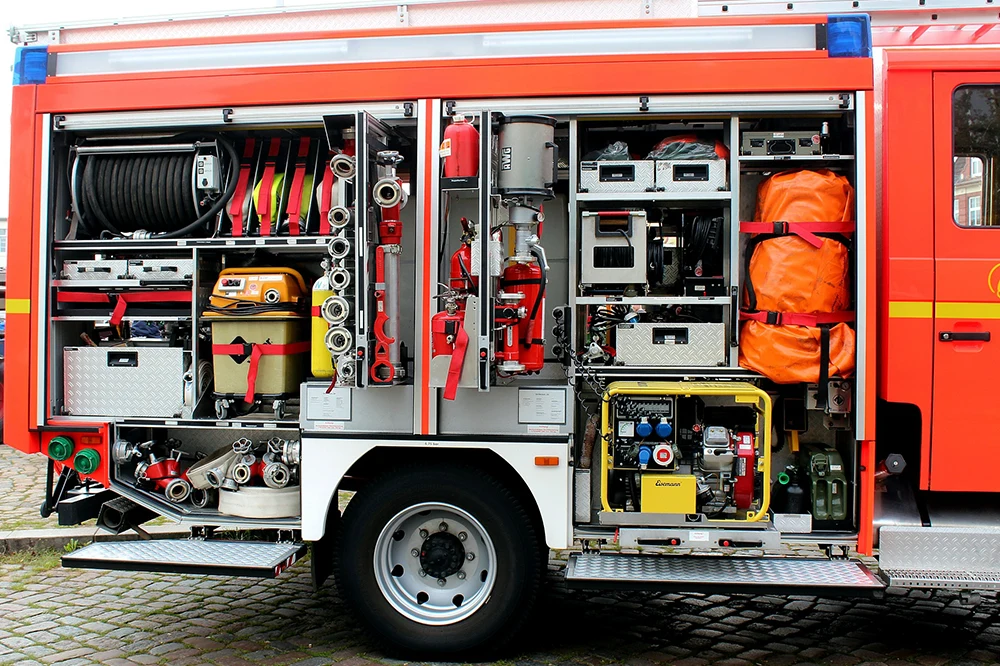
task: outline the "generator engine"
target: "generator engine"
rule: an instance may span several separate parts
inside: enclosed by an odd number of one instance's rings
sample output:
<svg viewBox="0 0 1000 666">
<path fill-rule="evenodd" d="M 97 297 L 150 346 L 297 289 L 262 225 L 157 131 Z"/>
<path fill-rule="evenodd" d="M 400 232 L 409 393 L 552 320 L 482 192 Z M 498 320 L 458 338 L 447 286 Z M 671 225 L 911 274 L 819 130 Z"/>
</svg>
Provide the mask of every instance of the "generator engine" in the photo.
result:
<svg viewBox="0 0 1000 666">
<path fill-rule="evenodd" d="M 767 477 L 769 462 L 770 401 L 766 394 L 750 384 L 738 383 L 728 386 L 704 384 L 642 383 L 618 382 L 610 386 L 606 395 L 610 402 L 605 408 L 605 444 L 608 448 L 606 475 L 602 500 L 609 511 L 630 511 L 656 514 L 701 515 L 708 519 L 757 521 L 766 515 L 768 500 Z"/>
</svg>

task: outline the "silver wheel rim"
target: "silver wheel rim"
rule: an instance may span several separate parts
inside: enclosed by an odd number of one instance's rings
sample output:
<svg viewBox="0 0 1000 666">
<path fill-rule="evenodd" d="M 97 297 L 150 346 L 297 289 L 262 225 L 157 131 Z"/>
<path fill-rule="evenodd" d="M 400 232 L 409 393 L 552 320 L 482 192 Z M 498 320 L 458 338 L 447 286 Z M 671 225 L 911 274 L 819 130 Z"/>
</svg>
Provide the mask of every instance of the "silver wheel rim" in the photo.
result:
<svg viewBox="0 0 1000 666">
<path fill-rule="evenodd" d="M 412 621 L 427 625 L 445 625 L 460 622 L 475 613 L 489 598 L 496 580 L 496 554 L 492 540 L 480 522 L 467 512 L 450 504 L 438 503 L 420 503 L 405 509 L 389 520 L 377 538 L 374 555 L 374 570 L 378 587 L 385 598 L 396 611 Z"/>
</svg>

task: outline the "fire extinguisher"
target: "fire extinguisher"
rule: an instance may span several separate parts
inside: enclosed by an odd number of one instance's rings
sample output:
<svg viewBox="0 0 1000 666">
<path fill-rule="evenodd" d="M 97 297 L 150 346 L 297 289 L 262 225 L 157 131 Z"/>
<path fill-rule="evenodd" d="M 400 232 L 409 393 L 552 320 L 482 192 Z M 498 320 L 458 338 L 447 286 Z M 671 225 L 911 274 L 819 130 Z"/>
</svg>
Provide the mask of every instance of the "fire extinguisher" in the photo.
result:
<svg viewBox="0 0 1000 666">
<path fill-rule="evenodd" d="M 453 254 L 451 258 L 449 281 L 450 289 L 460 293 L 469 293 L 478 289 L 478 278 L 471 274 L 472 266 L 472 243 L 476 236 L 475 230 L 467 218 L 462 217 L 461 222 L 463 229 L 460 246 Z M 464 299 L 458 299 L 458 309 L 464 309 Z"/>
<path fill-rule="evenodd" d="M 464 115 L 455 115 L 450 125 L 445 129 L 441 152 L 444 157 L 444 176 L 448 178 L 477 177 L 479 170 L 479 133 Z"/>
<path fill-rule="evenodd" d="M 469 337 L 464 327 L 465 312 L 459 307 L 459 302 L 454 293 L 446 295 L 445 309 L 432 316 L 432 357 L 447 355 L 451 356 L 443 397 L 448 400 L 454 400 L 456 396 L 466 352 L 468 347 Z"/>
<path fill-rule="evenodd" d="M 519 315 L 516 319 L 496 322 L 506 324 L 500 348 L 501 360 L 517 362 L 524 366 L 522 372 L 539 372 L 544 364 L 544 347 L 543 338 L 544 326 L 543 312 L 545 272 L 541 259 L 536 263 L 515 263 L 506 268 L 500 281 L 500 290 L 507 294 L 519 293 L 523 295 L 520 301 Z M 512 344 L 517 346 L 516 352 L 511 348 Z"/>
</svg>

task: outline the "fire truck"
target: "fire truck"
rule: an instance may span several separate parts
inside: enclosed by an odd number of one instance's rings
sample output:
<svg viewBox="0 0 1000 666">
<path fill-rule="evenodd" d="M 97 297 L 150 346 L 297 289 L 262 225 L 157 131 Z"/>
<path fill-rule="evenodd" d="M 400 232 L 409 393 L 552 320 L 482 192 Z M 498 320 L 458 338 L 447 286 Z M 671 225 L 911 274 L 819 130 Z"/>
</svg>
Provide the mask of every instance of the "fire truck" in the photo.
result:
<svg viewBox="0 0 1000 666">
<path fill-rule="evenodd" d="M 1000 359 L 990 341 L 1000 316 L 1000 212 L 995 204 L 1000 150 L 1000 32 L 991 0 L 701 0 L 412 1 L 16 29 L 13 97 L 4 443 L 49 460 L 43 514 L 121 534 L 163 515 L 191 532 L 190 539 L 99 541 L 62 557 L 65 567 L 276 577 L 307 553 L 316 586 L 331 576 L 359 619 L 378 639 L 407 654 L 475 652 L 507 641 L 529 616 L 552 550 L 569 551 L 565 582 L 583 588 L 879 595 L 886 587 L 991 589 L 1000 577 L 1000 479 L 989 465 Z M 777 556 L 794 545 L 814 547 L 817 557 Z"/>
</svg>

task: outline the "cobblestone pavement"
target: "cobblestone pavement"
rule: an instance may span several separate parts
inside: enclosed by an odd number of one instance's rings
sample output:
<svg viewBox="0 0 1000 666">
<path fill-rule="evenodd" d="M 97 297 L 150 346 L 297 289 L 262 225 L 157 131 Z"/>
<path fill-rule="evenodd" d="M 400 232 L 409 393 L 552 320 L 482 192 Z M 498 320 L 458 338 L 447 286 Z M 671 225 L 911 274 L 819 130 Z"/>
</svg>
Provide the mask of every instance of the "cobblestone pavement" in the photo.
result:
<svg viewBox="0 0 1000 666">
<path fill-rule="evenodd" d="M 552 575 L 530 629 L 497 665 L 578 664 L 588 666 L 621 663 L 637 666 L 656 664 L 902 664 L 1000 664 L 1000 606 L 993 596 L 974 609 L 962 607 L 954 594 L 888 595 L 880 601 L 766 596 L 719 596 L 634 593 L 590 593 L 565 590 L 554 573 L 560 564 L 554 561 Z M 40 554 L 27 563 L 0 564 L 0 663 L 121 664 L 217 664 L 223 666 L 337 663 L 352 666 L 374 663 L 396 664 L 367 642 L 329 583 L 319 593 L 312 593 L 307 563 L 295 566 L 283 579 L 271 581 L 130 573 L 63 570 L 56 567 L 56 555 Z"/>
<path fill-rule="evenodd" d="M 40 517 L 39 508 L 44 498 L 44 485 L 46 477 L 46 458 L 39 455 L 26 455 L 8 446 L 0 445 L 0 524 L 0 531 L 35 529 L 49 529 L 58 527 L 57 516 L 53 515 L 46 519 Z"/>
<path fill-rule="evenodd" d="M 702 664 L 906 664 L 1000 664 L 1000 602 L 988 595 L 977 608 L 963 607 L 957 595 L 943 592 L 890 594 L 880 600 L 798 597 L 589 592 L 567 591 L 558 574 L 563 562 L 556 558 L 535 620 L 497 665 L 576 664 L 591 666 L 621 663 L 637 666 L 668 663 L 696 666 Z M 372 646 L 348 614 L 331 582 L 316 594 L 311 590 L 308 563 L 300 563 L 277 581 L 70 570 L 59 569 L 57 553 L 0 555 L 0 663 L 121 664 L 216 664 L 222 666 L 306 664 L 398 664 Z M 44 484 L 44 459 L 0 447 L 0 530 L 57 526 L 54 517 L 44 521 L 37 515 Z"/>
</svg>

